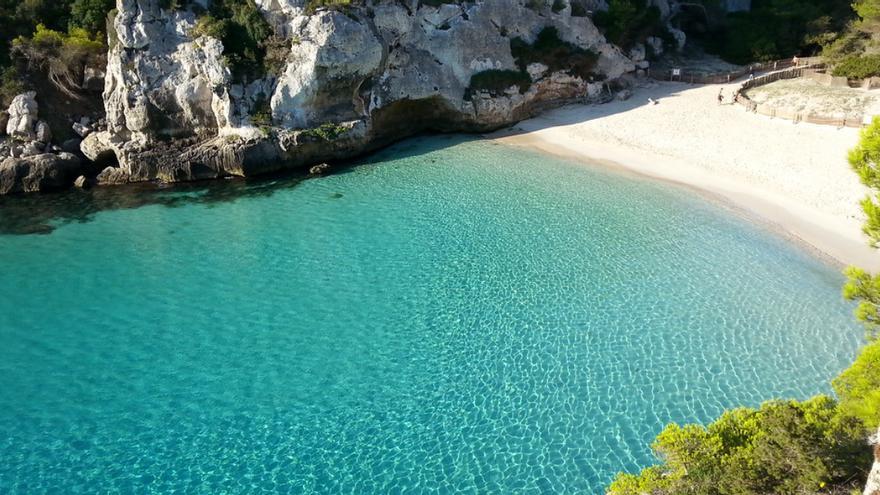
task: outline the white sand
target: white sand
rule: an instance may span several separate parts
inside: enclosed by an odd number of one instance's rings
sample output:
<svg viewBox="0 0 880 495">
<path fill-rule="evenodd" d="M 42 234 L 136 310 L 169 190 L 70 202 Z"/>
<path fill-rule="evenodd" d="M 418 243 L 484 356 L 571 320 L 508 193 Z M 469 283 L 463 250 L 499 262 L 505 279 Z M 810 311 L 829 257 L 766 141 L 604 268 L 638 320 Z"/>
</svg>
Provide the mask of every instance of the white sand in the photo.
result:
<svg viewBox="0 0 880 495">
<path fill-rule="evenodd" d="M 869 248 L 861 229 L 863 216 L 858 203 L 868 192 L 848 166 L 846 152 L 858 142 L 858 130 L 794 123 L 748 113 L 739 105 L 717 105 L 716 98 L 722 86 L 729 99 L 734 85 L 691 86 L 677 83 L 653 83 L 637 90 L 630 100 L 590 106 L 576 105 L 553 110 L 494 136 L 504 143 L 529 146 L 549 152 L 579 158 L 589 163 L 621 167 L 647 176 L 691 186 L 722 200 L 804 242 L 841 264 L 853 264 L 875 270 L 880 268 L 880 252 Z M 657 105 L 646 105 L 649 97 L 660 101 Z"/>
</svg>

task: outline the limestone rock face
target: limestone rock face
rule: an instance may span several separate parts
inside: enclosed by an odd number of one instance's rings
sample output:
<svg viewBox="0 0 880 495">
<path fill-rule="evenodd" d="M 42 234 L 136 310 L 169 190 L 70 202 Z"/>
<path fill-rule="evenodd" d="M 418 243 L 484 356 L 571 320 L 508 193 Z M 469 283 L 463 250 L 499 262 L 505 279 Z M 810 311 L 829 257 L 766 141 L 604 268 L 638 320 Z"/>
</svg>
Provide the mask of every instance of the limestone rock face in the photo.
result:
<svg viewBox="0 0 880 495">
<path fill-rule="evenodd" d="M 206 37 L 194 39 L 187 34 L 195 27 L 196 16 L 192 12 L 160 10 L 158 0 L 117 0 L 118 13 L 113 22 L 118 42 L 111 44 L 105 81 L 104 99 L 109 129 L 127 139 L 144 140 L 148 137 L 168 136 L 175 137 L 213 133 L 218 128 L 228 125 L 230 108 L 229 101 L 230 73 L 222 61 L 223 46 L 218 40 Z"/>
<path fill-rule="evenodd" d="M 344 121 L 364 116 L 364 103 L 358 100 L 360 87 L 366 79 L 379 72 L 383 59 L 383 47 L 369 23 L 356 21 L 339 12 L 329 11 L 310 16 L 299 16 L 293 21 L 301 26 L 298 31 L 302 33 L 299 43 L 293 48 L 285 73 L 280 77 L 272 99 L 272 111 L 274 119 L 286 127 L 299 128 L 313 127 L 328 121 Z"/>
<path fill-rule="evenodd" d="M 82 144 L 82 152 L 91 159 L 114 159 L 113 180 L 186 180 L 233 175 L 250 175 L 348 157 L 421 131 L 486 131 L 526 118 L 553 102 L 611 94 L 604 85 L 636 69 L 634 62 L 603 37 L 588 16 L 572 15 L 572 0 L 486 0 L 431 6 L 416 1 L 396 2 L 373 1 L 341 11 L 326 9 L 306 13 L 304 0 L 254 0 L 289 52 L 281 71 L 245 81 L 235 80 L 225 62 L 222 41 L 195 32 L 198 8 L 175 10 L 162 9 L 160 0 L 118 0 L 104 89 L 108 130 L 87 135 Z M 473 75 L 489 70 L 522 72 L 512 52 L 511 41 L 517 38 L 531 44 L 544 29 L 553 27 L 562 41 L 598 56 L 590 81 L 536 62 L 523 73 L 534 82 L 528 89 L 513 88 L 496 94 L 470 89 Z M 607 8 L 607 2 L 578 0 L 579 9 Z M 205 0 L 194 2 L 205 8 Z"/>
<path fill-rule="evenodd" d="M 35 92 L 29 92 L 17 96 L 13 99 L 8 110 L 8 119 L 6 127 L 6 133 L 10 136 L 21 140 L 30 141 L 36 139 L 35 126 L 37 122 L 38 106 Z"/>
<path fill-rule="evenodd" d="M 69 187 L 81 172 L 81 163 L 79 158 L 69 153 L 52 154 L 46 153 L 34 156 L 19 158 L 7 158 L 0 162 L 0 194 L 5 194 L 17 192 L 38 192 Z"/>
</svg>

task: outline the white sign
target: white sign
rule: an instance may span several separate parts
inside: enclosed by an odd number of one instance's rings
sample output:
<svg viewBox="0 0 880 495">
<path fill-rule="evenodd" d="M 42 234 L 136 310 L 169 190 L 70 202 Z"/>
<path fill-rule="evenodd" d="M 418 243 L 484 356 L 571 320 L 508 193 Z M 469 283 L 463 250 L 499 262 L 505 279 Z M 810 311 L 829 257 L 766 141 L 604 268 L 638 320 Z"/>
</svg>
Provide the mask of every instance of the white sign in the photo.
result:
<svg viewBox="0 0 880 495">
<path fill-rule="evenodd" d="M 675 76 L 681 76 L 681 69 L 672 69 L 672 75 Z"/>
</svg>

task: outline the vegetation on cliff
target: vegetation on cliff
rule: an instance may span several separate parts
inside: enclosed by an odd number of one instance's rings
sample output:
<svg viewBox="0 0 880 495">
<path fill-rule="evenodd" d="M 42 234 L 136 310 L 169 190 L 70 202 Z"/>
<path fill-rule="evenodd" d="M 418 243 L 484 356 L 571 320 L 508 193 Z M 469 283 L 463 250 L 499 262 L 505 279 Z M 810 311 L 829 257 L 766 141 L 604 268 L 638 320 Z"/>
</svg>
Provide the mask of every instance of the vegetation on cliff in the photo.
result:
<svg viewBox="0 0 880 495">
<path fill-rule="evenodd" d="M 598 55 L 588 50 L 582 49 L 560 39 L 558 31 L 552 27 L 547 27 L 540 32 L 533 43 L 529 43 L 521 38 L 515 38 L 510 41 L 511 51 L 517 66 L 518 70 L 486 70 L 473 75 L 466 93 L 466 98 L 471 98 L 475 92 L 486 91 L 494 95 L 499 95 L 509 88 L 516 86 L 520 93 L 525 93 L 531 86 L 532 81 L 527 69 L 530 64 L 539 63 L 547 67 L 551 72 L 564 71 L 588 81 L 601 78 L 594 70 Z"/>
<path fill-rule="evenodd" d="M 851 0 L 754 0 L 750 11 L 730 13 L 715 21 L 710 20 L 700 29 L 692 29 L 691 34 L 700 40 L 709 51 L 717 53 L 730 62 L 745 64 L 754 62 L 790 58 L 796 55 L 813 55 L 819 53 L 823 46 L 838 36 L 855 16 L 850 4 Z"/>
<path fill-rule="evenodd" d="M 268 73 L 277 73 L 287 53 L 283 48 L 284 44 L 274 36 L 274 31 L 265 19 L 253 0 L 216 0 L 211 3 L 209 10 L 200 17 L 193 34 L 210 36 L 220 40 L 224 47 L 224 56 L 236 80 L 243 81 L 258 78 Z"/>
<path fill-rule="evenodd" d="M 64 92 L 76 92 L 76 87 L 81 85 L 83 65 L 101 57 L 104 52 L 106 17 L 115 4 L 115 0 L 0 0 L 0 107 L 5 107 L 13 97 L 28 85 L 26 75 L 36 78 L 47 77 L 49 81 Z"/>
<path fill-rule="evenodd" d="M 609 41 L 627 50 L 631 48 L 637 43 L 643 42 L 650 36 L 659 36 L 671 46 L 673 38 L 661 20 L 662 14 L 658 7 L 651 5 L 645 0 L 610 0 L 608 3 L 609 7 L 607 11 L 599 11 L 594 14 L 593 20 L 597 27 L 603 30 L 606 37 Z"/>
</svg>

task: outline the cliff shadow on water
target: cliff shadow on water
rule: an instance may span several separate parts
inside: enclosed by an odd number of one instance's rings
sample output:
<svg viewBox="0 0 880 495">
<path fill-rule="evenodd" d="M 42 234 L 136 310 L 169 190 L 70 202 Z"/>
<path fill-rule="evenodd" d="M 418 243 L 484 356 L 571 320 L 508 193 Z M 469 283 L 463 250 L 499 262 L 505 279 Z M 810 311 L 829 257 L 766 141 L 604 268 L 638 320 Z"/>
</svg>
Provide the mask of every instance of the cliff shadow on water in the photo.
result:
<svg viewBox="0 0 880 495">
<path fill-rule="evenodd" d="M 291 170 L 250 178 L 236 178 L 167 184 L 156 182 L 133 183 L 115 186 L 100 186 L 84 190 L 77 189 L 51 193 L 0 196 L 0 235 L 48 235 L 58 226 L 74 222 L 89 222 L 98 212 L 145 207 L 156 205 L 172 208 L 195 204 L 210 206 L 246 198 L 269 197 L 280 191 L 294 188 L 305 180 L 320 180 L 321 176 L 310 176 L 305 170 Z M 435 151 L 478 139 L 478 137 L 459 134 L 442 134 L 434 136 L 416 136 L 365 156 L 333 164 L 331 174 L 344 174 L 356 167 L 380 163 L 389 157 L 399 158 L 427 155 Z M 344 199 L 340 193 L 333 199 Z"/>
<path fill-rule="evenodd" d="M 321 178 L 308 175 L 308 169 L 285 169 L 278 172 L 246 178 L 213 179 L 191 182 L 179 182 L 168 184 L 154 181 L 111 186 L 100 186 L 85 190 L 76 189 L 59 192 L 35 194 L 0 195 L 0 235 L 50 234 L 57 226 L 72 222 L 89 222 L 98 211 L 130 209 L 153 205 L 159 205 L 171 208 L 192 204 L 212 205 L 249 197 L 268 197 L 279 191 L 295 187 L 304 180 Z M 429 154 L 434 151 L 481 139 L 481 134 L 443 133 L 423 133 L 398 141 L 389 138 L 387 146 L 351 159 L 332 162 L 331 174 L 344 174 L 359 166 L 381 163 L 386 157 L 403 158 Z M 643 99 L 649 97 L 662 102 L 664 98 L 675 95 L 688 86 L 661 84 L 640 92 L 640 97 L 607 104 L 591 105 L 590 120 L 630 111 L 648 103 Z M 554 115 L 552 125 L 563 126 L 584 122 L 581 112 L 559 112 Z M 526 131 L 515 123 L 500 130 L 512 136 Z M 547 110 L 561 106 L 555 103 L 541 110 Z"/>
</svg>

